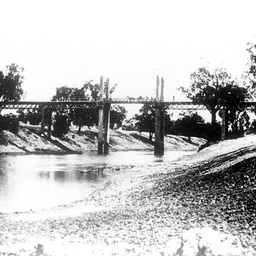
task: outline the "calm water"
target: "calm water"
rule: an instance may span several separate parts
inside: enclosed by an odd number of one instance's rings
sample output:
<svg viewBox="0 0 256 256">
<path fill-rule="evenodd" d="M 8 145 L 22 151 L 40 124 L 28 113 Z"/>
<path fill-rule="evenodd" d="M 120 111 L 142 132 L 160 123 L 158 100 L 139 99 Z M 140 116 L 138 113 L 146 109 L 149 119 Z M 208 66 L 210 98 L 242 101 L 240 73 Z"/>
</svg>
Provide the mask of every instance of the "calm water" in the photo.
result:
<svg viewBox="0 0 256 256">
<path fill-rule="evenodd" d="M 112 152 L 107 156 L 98 156 L 95 154 L 69 155 L 22 155 L 14 156 L 10 155 L 4 156 L 0 156 L 0 212 L 8 212 L 47 208 L 63 204 L 67 204 L 74 201 L 82 199 L 88 195 L 95 186 L 99 186 L 103 179 L 109 175 L 108 172 L 104 172 L 101 167 L 116 165 L 143 165 L 152 164 L 158 162 L 169 162 L 185 154 L 189 154 L 189 152 L 166 152 L 164 157 L 158 158 L 153 155 L 153 152 Z"/>
</svg>

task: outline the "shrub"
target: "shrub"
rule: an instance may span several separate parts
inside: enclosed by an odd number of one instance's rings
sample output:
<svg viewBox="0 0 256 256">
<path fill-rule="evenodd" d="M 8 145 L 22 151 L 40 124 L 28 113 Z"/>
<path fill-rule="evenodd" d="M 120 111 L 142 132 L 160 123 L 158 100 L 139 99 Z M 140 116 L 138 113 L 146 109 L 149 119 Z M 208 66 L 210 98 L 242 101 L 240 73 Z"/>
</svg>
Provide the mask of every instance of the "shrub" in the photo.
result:
<svg viewBox="0 0 256 256">
<path fill-rule="evenodd" d="M 16 134 L 18 133 L 19 119 L 18 117 L 12 114 L 7 114 L 9 115 L 0 115 L 0 131 L 7 130 L 8 130 L 13 133 Z"/>
<path fill-rule="evenodd" d="M 33 112 L 28 112 L 27 117 L 27 119 L 31 125 L 38 125 L 41 121 L 41 113 Z"/>
<path fill-rule="evenodd" d="M 54 136 L 58 137 L 62 137 L 64 135 L 68 133 L 70 124 L 70 121 L 67 115 L 63 114 L 56 114 L 55 117 L 55 119 L 53 123 L 54 135 Z"/>
</svg>

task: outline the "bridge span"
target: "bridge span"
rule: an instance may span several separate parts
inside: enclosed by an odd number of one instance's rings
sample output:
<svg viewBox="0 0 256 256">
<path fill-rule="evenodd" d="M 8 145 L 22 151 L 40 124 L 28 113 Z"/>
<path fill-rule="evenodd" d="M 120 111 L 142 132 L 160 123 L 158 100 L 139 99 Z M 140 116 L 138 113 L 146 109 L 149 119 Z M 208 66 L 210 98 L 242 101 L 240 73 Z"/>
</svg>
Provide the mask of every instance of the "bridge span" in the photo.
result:
<svg viewBox="0 0 256 256">
<path fill-rule="evenodd" d="M 81 109 L 86 108 L 89 106 L 98 106 L 102 105 L 106 103 L 114 105 L 117 104 L 123 105 L 128 104 L 128 105 L 137 104 L 142 104 L 155 105 L 160 104 L 168 106 L 172 110 L 206 110 L 205 105 L 193 103 L 192 101 L 164 101 L 158 102 L 155 100 L 150 100 L 138 98 L 126 98 L 114 98 L 109 100 L 103 99 L 101 102 L 100 100 L 94 101 L 83 100 L 71 101 L 30 101 L 8 102 L 0 102 L 0 109 L 34 110 L 38 109 L 42 109 L 44 108 L 53 110 L 64 109 Z M 248 101 L 244 103 L 244 107 L 249 110 L 256 106 L 256 101 Z"/>
<path fill-rule="evenodd" d="M 4 102 L 0 102 L 0 109 L 7 109 L 32 110 L 41 109 L 45 108 L 54 110 L 61 109 L 81 109 L 86 108 L 89 106 L 99 106 L 106 103 L 114 105 L 117 104 L 121 105 L 126 104 L 142 104 L 155 105 L 160 103 L 154 100 L 141 100 L 133 99 L 135 100 L 113 99 L 109 99 L 111 100 L 95 101 L 39 101 L 28 101 L 10 102 L 6 103 Z M 204 110 L 207 108 L 203 105 L 197 104 L 187 101 L 162 101 L 160 104 L 168 106 L 172 110 Z"/>
</svg>

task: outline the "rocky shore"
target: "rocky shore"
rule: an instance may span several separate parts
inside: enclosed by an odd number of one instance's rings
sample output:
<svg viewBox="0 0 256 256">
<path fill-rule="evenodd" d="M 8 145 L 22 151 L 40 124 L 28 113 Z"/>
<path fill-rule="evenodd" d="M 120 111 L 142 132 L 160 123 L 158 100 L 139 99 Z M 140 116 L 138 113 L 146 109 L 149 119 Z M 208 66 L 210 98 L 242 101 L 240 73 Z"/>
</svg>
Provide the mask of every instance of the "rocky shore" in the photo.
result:
<svg viewBox="0 0 256 256">
<path fill-rule="evenodd" d="M 167 164 L 159 163 L 143 166 L 113 166 L 104 170 L 110 174 L 102 184 L 83 200 L 38 211 L 34 211 L 0 214 L 0 255 L 127 255 L 217 255 L 256 255 L 256 224 L 255 220 L 256 212 L 256 175 L 255 170 L 256 160 L 256 136 L 249 136 L 241 139 L 225 141 L 204 149 L 199 152 Z"/>
</svg>

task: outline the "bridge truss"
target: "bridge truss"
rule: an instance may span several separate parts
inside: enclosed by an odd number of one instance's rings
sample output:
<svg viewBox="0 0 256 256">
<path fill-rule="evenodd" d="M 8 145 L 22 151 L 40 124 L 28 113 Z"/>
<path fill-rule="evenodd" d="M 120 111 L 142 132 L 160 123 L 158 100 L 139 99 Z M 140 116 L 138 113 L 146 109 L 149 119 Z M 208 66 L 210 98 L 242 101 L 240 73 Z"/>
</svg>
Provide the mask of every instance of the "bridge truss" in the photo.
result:
<svg viewBox="0 0 256 256">
<path fill-rule="evenodd" d="M 81 109 L 90 107 L 94 107 L 101 106 L 105 103 L 116 104 L 143 104 L 156 105 L 160 103 L 153 100 L 129 99 L 109 99 L 111 100 L 95 101 L 30 101 L 10 102 L 6 103 L 4 102 L 0 102 L 0 109 L 10 109 L 31 110 L 42 109 L 44 108 L 53 110 L 62 109 Z M 159 104 L 167 105 L 170 110 L 206 110 L 205 106 L 200 104 L 196 104 L 192 102 L 186 101 L 164 101 Z M 244 106 L 247 110 L 256 109 L 256 102 L 252 101 L 244 102 Z"/>
<path fill-rule="evenodd" d="M 114 99 L 103 101 L 40 101 L 29 101 L 11 102 L 5 103 L 0 101 L 0 109 L 8 109 L 31 110 L 42 109 L 44 108 L 53 110 L 64 109 L 81 109 L 91 107 L 95 107 L 100 106 L 105 103 L 116 104 L 144 104 L 155 105 L 160 103 L 155 101 L 149 100 L 132 100 Z M 169 109 L 174 110 L 206 110 L 205 106 L 185 101 L 181 101 L 179 102 L 161 102 L 160 104 L 169 106 Z"/>
</svg>

